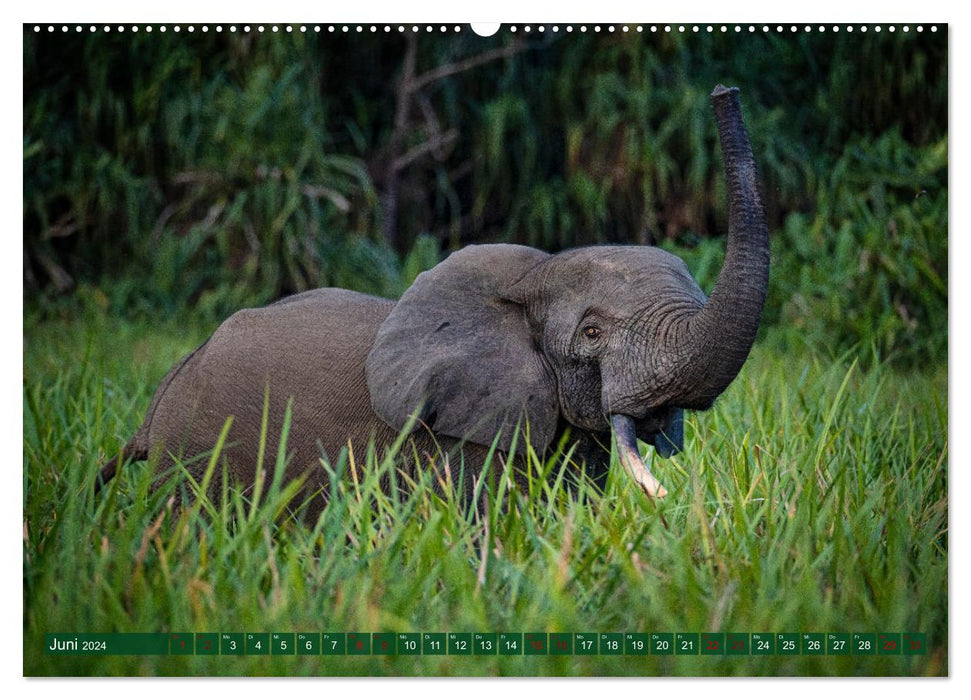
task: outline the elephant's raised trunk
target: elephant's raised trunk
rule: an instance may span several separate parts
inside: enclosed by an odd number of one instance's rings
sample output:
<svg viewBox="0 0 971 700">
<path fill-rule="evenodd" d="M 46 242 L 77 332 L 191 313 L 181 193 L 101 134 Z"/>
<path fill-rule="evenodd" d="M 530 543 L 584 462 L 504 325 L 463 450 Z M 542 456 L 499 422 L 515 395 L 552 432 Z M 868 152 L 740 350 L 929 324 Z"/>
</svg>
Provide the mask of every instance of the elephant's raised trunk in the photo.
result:
<svg viewBox="0 0 971 700">
<path fill-rule="evenodd" d="M 686 407 L 707 407 L 731 382 L 739 372 L 754 342 L 767 291 L 769 268 L 768 230 L 757 184 L 754 158 L 742 118 L 738 90 L 718 85 L 711 94 L 726 170 L 729 218 L 727 251 L 724 264 L 716 284 L 705 306 L 688 322 L 686 337 L 681 339 L 692 358 L 687 373 L 688 395 L 680 399 Z"/>
</svg>

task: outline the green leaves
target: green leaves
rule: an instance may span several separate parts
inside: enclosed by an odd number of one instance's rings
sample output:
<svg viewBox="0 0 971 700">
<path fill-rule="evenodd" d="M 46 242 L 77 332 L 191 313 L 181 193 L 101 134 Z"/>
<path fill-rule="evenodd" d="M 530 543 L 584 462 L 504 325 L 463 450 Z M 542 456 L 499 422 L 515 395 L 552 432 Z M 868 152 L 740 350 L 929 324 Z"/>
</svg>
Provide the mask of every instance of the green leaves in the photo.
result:
<svg viewBox="0 0 971 700">
<path fill-rule="evenodd" d="M 898 131 L 892 131 L 876 139 L 863 139 L 847 147 L 821 193 L 815 217 L 791 216 L 775 244 L 769 306 L 779 310 L 779 321 L 833 348 L 874 347 L 879 356 L 907 366 L 945 360 L 947 343 L 947 174 L 946 139 L 921 150 L 904 143 Z"/>
<path fill-rule="evenodd" d="M 27 298 L 45 303 L 77 286 L 97 285 L 115 310 L 163 311 L 199 307 L 214 317 L 312 287 L 335 285 L 393 297 L 445 252 L 471 242 L 516 241 L 552 250 L 595 243 L 660 243 L 691 249 L 710 240 L 723 248 L 726 196 L 708 94 L 715 83 L 739 84 L 773 232 L 776 271 L 767 322 L 835 329 L 833 344 L 874 341 L 883 352 L 905 360 L 923 351 L 940 352 L 940 339 L 928 323 L 943 313 L 946 213 L 947 125 L 946 37 L 922 33 L 691 33 L 534 36 L 524 50 L 424 85 L 404 147 L 419 147 L 437 135 L 455 134 L 423 157 L 408 161 L 396 178 L 395 250 L 390 250 L 379 228 L 386 206 L 395 91 L 405 53 L 400 36 L 287 36 L 59 35 L 24 33 L 24 233 Z M 508 34 L 485 40 L 464 33 L 419 43 L 416 72 L 457 65 L 510 40 Z M 846 288 L 864 277 L 864 290 Z"/>
</svg>

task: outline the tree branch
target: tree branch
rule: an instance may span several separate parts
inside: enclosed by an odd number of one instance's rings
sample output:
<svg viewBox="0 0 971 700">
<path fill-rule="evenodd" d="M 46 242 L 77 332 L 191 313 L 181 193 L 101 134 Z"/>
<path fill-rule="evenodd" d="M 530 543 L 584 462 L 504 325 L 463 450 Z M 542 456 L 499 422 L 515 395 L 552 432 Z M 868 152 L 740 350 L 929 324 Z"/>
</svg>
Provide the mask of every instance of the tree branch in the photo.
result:
<svg viewBox="0 0 971 700">
<path fill-rule="evenodd" d="M 411 91 L 416 91 L 431 83 L 457 73 L 466 71 L 497 59 L 509 57 L 525 49 L 525 44 L 517 42 L 502 47 L 484 52 L 455 63 L 441 65 L 414 78 L 411 87 Z"/>
</svg>

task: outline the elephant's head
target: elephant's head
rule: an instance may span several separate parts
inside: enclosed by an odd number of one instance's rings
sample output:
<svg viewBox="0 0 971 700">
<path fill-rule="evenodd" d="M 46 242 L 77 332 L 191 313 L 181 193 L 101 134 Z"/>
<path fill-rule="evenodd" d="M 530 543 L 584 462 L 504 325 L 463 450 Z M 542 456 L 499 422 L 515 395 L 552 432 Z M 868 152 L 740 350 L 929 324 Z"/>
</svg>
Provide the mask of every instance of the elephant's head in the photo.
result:
<svg viewBox="0 0 971 700">
<path fill-rule="evenodd" d="M 741 116 L 737 90 L 718 86 L 712 95 L 727 174 L 729 197 L 729 227 L 726 260 L 710 298 L 706 298 L 680 259 L 654 247 L 587 247 L 552 255 L 527 247 L 511 245 L 470 246 L 449 256 L 443 263 L 418 277 L 381 326 L 366 366 L 373 408 L 382 419 L 400 430 L 420 406 L 420 419 L 437 433 L 489 445 L 498 437 L 499 448 L 509 449 L 513 431 L 524 414 L 528 417 L 530 443 L 540 451 L 552 442 L 560 417 L 583 430 L 605 433 L 613 429 L 623 465 L 650 495 L 663 496 L 665 491 L 649 472 L 636 447 L 635 435 L 655 446 L 663 457 L 680 450 L 682 409 L 707 409 L 737 375 L 754 341 L 766 293 L 769 266 L 768 235 L 756 184 L 754 161 Z"/>
</svg>

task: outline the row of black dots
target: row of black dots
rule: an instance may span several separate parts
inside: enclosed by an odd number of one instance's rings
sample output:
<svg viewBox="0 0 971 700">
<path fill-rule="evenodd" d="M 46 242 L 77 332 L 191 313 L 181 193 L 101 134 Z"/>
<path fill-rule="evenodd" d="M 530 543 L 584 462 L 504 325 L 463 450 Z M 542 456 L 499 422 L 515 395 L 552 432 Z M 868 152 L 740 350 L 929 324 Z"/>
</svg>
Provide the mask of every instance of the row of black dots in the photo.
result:
<svg viewBox="0 0 971 700">
<path fill-rule="evenodd" d="M 349 26 L 291 25 L 267 25 L 230 25 L 224 28 L 221 24 L 215 26 L 201 25 L 198 30 L 206 34 L 211 29 L 219 34 L 224 31 L 248 33 L 253 32 L 265 33 L 269 32 L 276 33 L 282 32 L 291 33 L 295 31 L 302 33 L 310 31 L 317 33 L 324 31 L 332 33 L 340 31 L 347 33 L 355 31 L 359 33 L 366 31 L 376 33 L 382 30 L 386 33 L 394 31 L 391 25 Z M 86 28 L 92 33 L 100 30 L 104 32 L 115 31 L 121 33 L 128 31 L 135 33 L 141 30 L 150 33 L 154 30 L 164 33 L 170 30 L 176 33 L 183 31 L 194 33 L 197 27 L 193 25 L 177 25 L 171 26 L 161 25 L 156 28 L 150 25 L 141 28 L 136 25 L 129 26 L 119 25 L 113 27 L 109 25 L 100 26 L 91 25 Z M 396 30 L 402 33 L 408 31 L 418 32 L 423 29 L 427 32 L 437 31 L 443 34 L 450 31 L 459 32 L 463 29 L 459 26 L 450 27 L 445 25 L 437 26 L 425 25 L 425 27 L 397 25 Z M 72 29 L 68 25 L 60 25 L 60 32 L 67 33 Z M 36 34 L 44 30 L 41 25 L 34 25 L 33 30 Z M 80 25 L 74 25 L 74 32 L 83 32 L 85 28 Z M 47 31 L 53 33 L 58 29 L 53 25 L 47 25 Z"/>
<path fill-rule="evenodd" d="M 740 25 L 721 25 L 717 26 L 709 25 L 704 26 L 698 25 L 651 25 L 645 29 L 644 25 L 638 25 L 634 28 L 638 33 L 648 31 L 655 33 L 659 31 L 684 33 L 689 32 L 698 33 L 702 31 L 709 33 L 734 31 L 736 33 L 741 33 L 746 30 L 750 33 L 755 33 L 759 31 L 766 33 L 772 32 L 781 33 L 788 31 L 792 33 L 817 31 L 822 33 L 828 30 L 838 33 L 841 28 L 837 25 L 828 26 L 820 25 L 815 27 L 808 25 L 801 27 L 793 25 L 786 26 L 778 25 L 773 26 L 767 25 L 748 25 L 747 28 Z M 885 29 L 880 25 L 871 26 L 859 25 L 859 31 L 865 33 L 870 29 L 878 33 Z M 620 32 L 630 32 L 632 28 L 628 25 L 620 25 Z M 595 32 L 601 32 L 604 28 L 599 25 L 593 25 L 590 29 Z M 588 25 L 580 25 L 576 30 L 583 33 L 588 31 Z M 617 32 L 617 27 L 608 24 L 605 31 L 612 32 Z M 890 25 L 885 28 L 891 33 L 897 32 L 897 26 Z M 903 24 L 900 28 L 902 32 L 909 32 L 911 27 Z M 564 28 L 565 32 L 574 32 L 574 26 L 569 25 Z M 507 29 L 513 33 L 517 32 L 517 25 L 512 25 Z M 847 25 L 845 31 L 852 33 L 854 29 L 854 25 Z M 552 25 L 551 30 L 556 33 L 561 29 L 558 25 Z M 916 32 L 924 32 L 923 25 L 917 25 Z M 527 33 L 531 31 L 531 26 L 526 26 L 521 29 Z M 937 26 L 931 26 L 930 30 L 934 33 L 938 30 Z M 539 26 L 537 31 L 544 32 L 545 26 Z"/>
<path fill-rule="evenodd" d="M 635 25 L 608 25 L 604 27 L 600 25 L 567 25 L 563 27 L 552 25 L 548 29 L 553 32 L 602 32 L 605 28 L 607 32 L 671 32 L 684 33 L 689 32 L 726 33 L 732 31 L 736 33 L 771 33 L 823 32 L 830 31 L 837 33 L 841 31 L 840 25 L 825 26 L 767 25 L 718 25 Z M 390 33 L 396 30 L 400 33 L 408 31 L 415 33 L 422 31 L 444 33 L 451 31 L 458 32 L 462 30 L 460 26 L 404 25 L 355 25 L 324 26 L 318 25 L 283 25 L 282 30 L 286 33 L 311 31 L 318 33 L 323 31 L 348 33 L 379 32 Z M 278 25 L 240 25 L 231 25 L 226 28 L 231 34 L 240 31 L 247 34 L 252 31 L 279 33 L 282 27 Z M 847 25 L 841 29 L 851 34 L 855 30 L 864 33 L 871 31 L 879 33 L 885 29 L 892 34 L 898 30 L 898 26 L 866 25 Z M 101 26 L 89 25 L 87 30 L 93 33 L 100 29 L 105 32 L 116 31 L 123 34 L 126 30 L 135 33 L 140 32 L 140 26 L 108 25 Z M 506 29 L 513 34 L 519 31 L 530 33 L 534 28 L 529 25 L 523 26 L 511 25 Z M 197 28 L 193 25 L 185 25 L 185 32 L 194 33 Z M 178 34 L 184 28 L 179 25 L 173 25 L 170 30 Z M 161 24 L 156 30 L 164 34 L 170 28 Z M 901 25 L 899 30 L 906 33 L 911 31 L 910 25 Z M 205 33 L 210 31 L 209 25 L 201 25 L 198 30 Z M 217 25 L 211 29 L 218 33 L 225 31 L 223 26 Z M 535 28 L 540 33 L 547 31 L 547 26 L 540 25 Z M 60 25 L 60 31 L 66 33 L 70 31 L 70 26 Z M 150 34 L 153 30 L 153 26 L 147 25 L 141 29 Z M 47 25 L 47 32 L 54 33 L 57 28 L 53 25 Z M 81 32 L 85 29 L 80 25 L 74 25 L 74 32 Z M 42 31 L 41 25 L 34 25 L 33 29 L 36 34 Z M 924 32 L 924 25 L 916 25 L 916 32 Z M 936 33 L 939 27 L 932 25 L 929 30 Z"/>
</svg>

